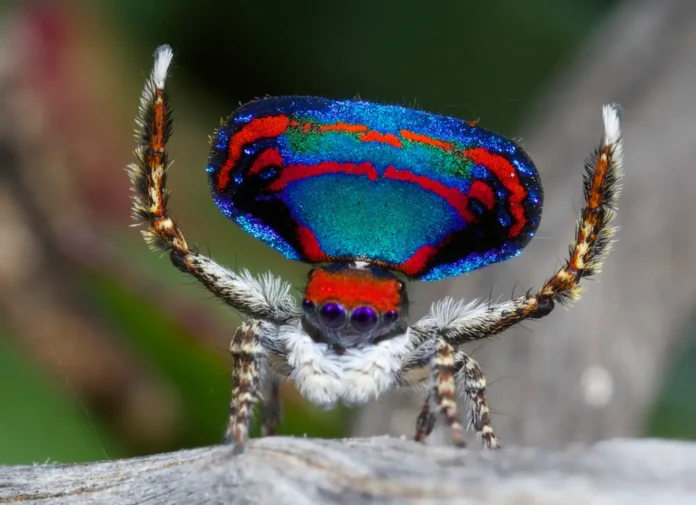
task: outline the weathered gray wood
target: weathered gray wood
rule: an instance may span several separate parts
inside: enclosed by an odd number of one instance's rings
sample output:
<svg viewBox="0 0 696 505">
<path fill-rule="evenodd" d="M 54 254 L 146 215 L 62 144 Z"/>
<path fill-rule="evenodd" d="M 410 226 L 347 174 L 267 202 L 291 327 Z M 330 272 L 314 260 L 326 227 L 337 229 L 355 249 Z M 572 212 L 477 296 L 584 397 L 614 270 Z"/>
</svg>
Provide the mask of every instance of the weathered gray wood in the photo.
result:
<svg viewBox="0 0 696 505">
<path fill-rule="evenodd" d="M 656 440 L 613 440 L 586 447 L 577 446 L 561 451 L 511 448 L 495 453 L 426 446 L 402 439 L 380 437 L 371 439 L 323 440 L 291 438 L 266 438 L 252 441 L 244 455 L 234 456 L 230 447 L 211 447 L 134 459 L 79 465 L 44 465 L 0 468 L 0 503 L 83 504 L 103 503 L 116 504 L 265 504 L 284 505 L 322 504 L 417 503 L 508 504 L 512 503 L 615 504 L 696 504 L 696 444 Z"/>
</svg>

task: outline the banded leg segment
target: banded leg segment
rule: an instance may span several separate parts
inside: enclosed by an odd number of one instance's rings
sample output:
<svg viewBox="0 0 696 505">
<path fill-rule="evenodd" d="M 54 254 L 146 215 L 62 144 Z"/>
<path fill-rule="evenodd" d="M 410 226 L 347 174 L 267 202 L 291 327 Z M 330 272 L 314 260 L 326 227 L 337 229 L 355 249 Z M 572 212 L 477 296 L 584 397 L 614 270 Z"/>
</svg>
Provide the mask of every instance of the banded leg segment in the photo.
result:
<svg viewBox="0 0 696 505">
<path fill-rule="evenodd" d="M 602 143 L 592 156 L 586 161 L 586 173 L 584 179 L 584 193 L 585 203 L 578 219 L 575 242 L 570 246 L 568 259 L 565 265 L 546 281 L 536 294 L 530 293 L 506 302 L 485 306 L 472 307 L 446 299 L 432 307 L 431 314 L 412 326 L 411 331 L 414 336 L 414 344 L 418 345 L 430 339 L 440 337 L 456 347 L 465 342 L 486 338 L 499 333 L 528 318 L 540 318 L 549 314 L 557 302 L 561 304 L 579 299 L 582 289 L 580 281 L 599 272 L 603 258 L 610 249 L 616 228 L 609 226 L 614 217 L 620 190 L 619 182 L 622 176 L 623 151 L 618 106 L 606 105 L 603 110 L 605 133 Z"/>
<path fill-rule="evenodd" d="M 469 406 L 468 413 L 469 423 L 481 438 L 487 449 L 496 449 L 500 448 L 499 440 L 495 434 L 491 423 L 489 410 L 485 396 L 486 380 L 482 370 L 476 361 L 463 352 L 459 352 L 457 356 L 457 362 L 460 370 L 459 374 L 463 380 L 463 384 Z"/>
<path fill-rule="evenodd" d="M 193 276 L 215 295 L 234 308 L 252 317 L 282 323 L 300 315 L 290 294 L 290 285 L 268 275 L 258 281 L 245 271 L 238 274 L 222 267 L 189 247 L 181 231 L 169 214 L 167 203 L 169 195 L 166 185 L 168 162 L 166 147 L 171 134 L 172 121 L 164 86 L 173 54 L 170 46 L 162 46 L 156 50 L 153 70 L 143 89 L 137 121 L 137 146 L 134 152 L 137 162 L 130 164 L 127 168 L 132 185 L 133 219 L 148 226 L 141 232 L 153 249 L 169 252 L 173 264 L 182 271 Z"/>
<path fill-rule="evenodd" d="M 455 355 L 453 347 L 442 339 L 439 339 L 436 345 L 436 351 L 433 359 L 431 377 L 432 397 L 437 408 L 444 417 L 450 429 L 452 440 L 454 444 L 461 447 L 465 446 L 464 437 L 464 428 L 459 418 L 457 411 L 455 374 L 456 370 L 455 365 Z"/>
<path fill-rule="evenodd" d="M 265 352 L 261 344 L 261 334 L 264 323 L 257 321 L 249 321 L 242 324 L 236 331 L 230 345 L 230 351 L 232 359 L 232 391 L 229 420 L 225 438 L 227 442 L 234 443 L 238 452 L 242 451 L 249 437 L 249 426 L 256 403 L 263 401 L 262 388 L 262 379 L 265 363 Z"/>
<path fill-rule="evenodd" d="M 468 403 L 468 414 L 469 424 L 481 438 L 487 449 L 498 449 L 500 444 L 492 426 L 485 396 L 486 380 L 478 363 L 461 350 L 455 355 L 451 346 L 442 339 L 435 345 L 436 351 L 431 360 L 431 390 L 417 419 L 415 441 L 424 441 L 431 433 L 435 424 L 437 411 L 442 412 L 450 427 L 454 444 L 463 445 L 463 429 L 457 413 L 457 407 L 455 402 L 456 388 L 456 381 L 462 380 Z"/>
</svg>

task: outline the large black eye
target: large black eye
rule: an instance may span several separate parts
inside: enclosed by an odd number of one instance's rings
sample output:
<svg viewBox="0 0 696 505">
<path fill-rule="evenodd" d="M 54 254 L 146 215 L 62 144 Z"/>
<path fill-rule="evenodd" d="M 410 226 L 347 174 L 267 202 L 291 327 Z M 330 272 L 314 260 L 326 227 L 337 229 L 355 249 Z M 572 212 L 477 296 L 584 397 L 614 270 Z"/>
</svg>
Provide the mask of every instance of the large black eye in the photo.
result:
<svg viewBox="0 0 696 505">
<path fill-rule="evenodd" d="M 383 319 L 385 323 L 390 324 L 396 322 L 399 316 L 399 314 L 397 310 L 390 310 L 386 312 L 385 312 L 383 316 Z"/>
<path fill-rule="evenodd" d="M 303 299 L 302 303 L 302 307 L 305 312 L 309 313 L 313 313 L 315 309 L 315 305 L 311 300 L 307 299 Z"/>
<path fill-rule="evenodd" d="M 340 305 L 333 302 L 329 302 L 322 306 L 320 310 L 320 317 L 323 324 L 330 328 L 338 328 L 344 325 L 346 318 L 346 314 L 344 308 Z"/>
<path fill-rule="evenodd" d="M 362 332 L 368 331 L 376 327 L 378 320 L 377 313 L 370 307 L 358 307 L 353 312 L 351 316 L 351 326 L 355 329 Z"/>
</svg>

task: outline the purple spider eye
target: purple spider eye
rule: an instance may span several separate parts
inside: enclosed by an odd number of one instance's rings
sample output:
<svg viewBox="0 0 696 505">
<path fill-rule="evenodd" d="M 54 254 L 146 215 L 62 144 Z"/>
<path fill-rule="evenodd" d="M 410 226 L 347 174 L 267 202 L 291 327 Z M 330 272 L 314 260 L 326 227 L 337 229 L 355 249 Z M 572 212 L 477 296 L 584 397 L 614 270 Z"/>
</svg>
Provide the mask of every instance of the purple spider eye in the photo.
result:
<svg viewBox="0 0 696 505">
<path fill-rule="evenodd" d="M 320 310 L 320 318 L 324 325 L 330 328 L 338 328 L 344 325 L 346 318 L 346 314 L 344 308 L 340 305 L 333 302 L 329 302 L 322 306 Z"/>
<path fill-rule="evenodd" d="M 390 324 L 396 322 L 399 316 L 399 314 L 397 310 L 390 310 L 386 312 L 385 312 L 383 316 L 383 318 L 384 322 Z"/>
<path fill-rule="evenodd" d="M 376 312 L 370 307 L 358 307 L 353 312 L 351 316 L 351 326 L 355 329 L 362 332 L 368 331 L 374 328 L 378 322 L 378 317 Z"/>
<path fill-rule="evenodd" d="M 311 300 L 307 299 L 303 299 L 302 303 L 302 307 L 305 312 L 308 313 L 313 313 L 315 309 L 315 305 Z"/>
</svg>

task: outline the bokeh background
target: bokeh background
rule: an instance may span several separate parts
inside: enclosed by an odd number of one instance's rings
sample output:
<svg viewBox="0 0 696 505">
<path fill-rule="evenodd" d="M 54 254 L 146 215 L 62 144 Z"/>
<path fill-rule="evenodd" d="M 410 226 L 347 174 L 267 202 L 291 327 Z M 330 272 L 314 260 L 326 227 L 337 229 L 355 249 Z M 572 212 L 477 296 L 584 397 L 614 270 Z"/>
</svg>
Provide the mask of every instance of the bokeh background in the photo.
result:
<svg viewBox="0 0 696 505">
<path fill-rule="evenodd" d="M 210 132 L 241 102 L 265 95 L 308 94 L 410 105 L 471 120 L 521 140 L 537 163 L 548 195 L 539 237 L 519 259 L 452 281 L 415 286 L 415 315 L 422 315 L 437 296 L 506 297 L 516 284 L 522 289 L 539 284 L 559 266 L 571 237 L 580 196 L 582 159 L 601 135 L 600 104 L 615 100 L 626 107 L 627 177 L 620 241 L 599 282 L 590 283 L 586 297 L 570 313 L 559 309 L 549 318 L 471 349 L 488 374 L 494 419 L 509 444 L 585 442 L 618 435 L 696 438 L 696 324 L 691 321 L 696 305 L 696 215 L 689 197 L 696 186 L 693 163 L 694 59 L 696 10 L 686 1 L 555 0 L 445 1 L 217 1 L 4 1 L 0 8 L 0 463 L 71 462 L 116 458 L 218 443 L 226 421 L 229 387 L 227 346 L 238 317 L 169 265 L 167 259 L 149 251 L 130 222 L 128 182 L 122 167 L 131 160 L 133 120 L 154 47 L 165 42 L 175 47 L 176 59 L 168 86 L 175 115 L 171 209 L 187 237 L 225 265 L 281 274 L 300 290 L 308 267 L 288 260 L 247 236 L 217 212 L 209 196 L 204 169 Z M 405 394 L 391 395 L 365 409 L 321 411 L 307 405 L 289 385 L 282 390 L 285 412 L 281 433 L 327 437 L 387 433 L 412 435 L 419 400 Z"/>
</svg>

